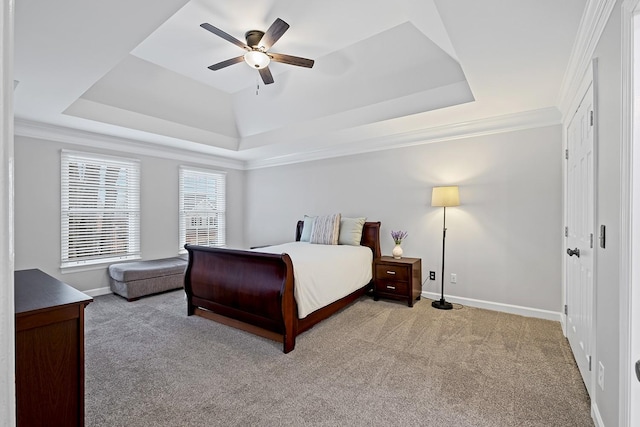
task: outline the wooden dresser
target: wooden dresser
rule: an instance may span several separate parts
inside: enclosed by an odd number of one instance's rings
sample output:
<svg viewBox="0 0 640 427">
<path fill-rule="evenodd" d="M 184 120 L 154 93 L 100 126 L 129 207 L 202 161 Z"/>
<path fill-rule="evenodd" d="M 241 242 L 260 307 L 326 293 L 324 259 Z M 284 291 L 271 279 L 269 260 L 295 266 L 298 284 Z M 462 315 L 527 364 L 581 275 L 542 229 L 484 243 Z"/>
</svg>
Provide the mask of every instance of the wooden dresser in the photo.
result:
<svg viewBox="0 0 640 427">
<path fill-rule="evenodd" d="M 92 298 L 64 283 L 36 269 L 15 271 L 16 378 L 17 426 L 84 426 L 84 307 L 91 302 Z"/>
<path fill-rule="evenodd" d="M 400 259 L 396 259 L 388 256 L 383 256 L 375 260 L 374 265 L 374 300 L 378 300 L 380 297 L 406 300 L 409 307 L 413 307 L 414 301 L 420 299 L 422 289 L 421 262 L 421 258 L 410 258 L 404 257 Z"/>
</svg>

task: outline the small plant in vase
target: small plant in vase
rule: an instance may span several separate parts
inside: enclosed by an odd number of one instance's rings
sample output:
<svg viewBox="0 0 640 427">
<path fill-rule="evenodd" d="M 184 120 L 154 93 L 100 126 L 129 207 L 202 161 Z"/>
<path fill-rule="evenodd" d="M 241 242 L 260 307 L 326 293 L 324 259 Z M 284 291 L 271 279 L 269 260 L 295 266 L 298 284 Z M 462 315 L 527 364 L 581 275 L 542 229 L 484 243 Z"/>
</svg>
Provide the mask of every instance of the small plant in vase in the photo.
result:
<svg viewBox="0 0 640 427">
<path fill-rule="evenodd" d="M 401 245 L 402 241 L 409 235 L 406 231 L 391 231 L 391 235 L 394 240 L 395 246 L 392 251 L 393 258 L 398 259 L 402 258 L 403 252 Z"/>
</svg>

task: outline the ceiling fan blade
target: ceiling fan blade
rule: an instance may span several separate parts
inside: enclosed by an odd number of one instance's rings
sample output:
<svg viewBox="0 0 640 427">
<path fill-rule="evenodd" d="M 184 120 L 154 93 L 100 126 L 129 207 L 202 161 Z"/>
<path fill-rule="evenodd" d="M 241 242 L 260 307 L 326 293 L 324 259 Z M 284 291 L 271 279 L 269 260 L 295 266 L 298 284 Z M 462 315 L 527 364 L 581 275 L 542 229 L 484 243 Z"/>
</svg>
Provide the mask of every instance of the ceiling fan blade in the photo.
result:
<svg viewBox="0 0 640 427">
<path fill-rule="evenodd" d="M 275 82 L 272 75 L 268 67 L 266 67 L 258 70 L 262 79 L 265 85 L 271 84 Z"/>
<path fill-rule="evenodd" d="M 282 35 L 288 30 L 289 26 L 286 22 L 279 18 L 277 18 L 268 29 L 263 36 L 258 45 L 264 47 L 266 51 L 274 44 L 275 44 Z"/>
<path fill-rule="evenodd" d="M 232 58 L 212 65 L 208 67 L 210 69 L 214 71 L 219 70 L 221 69 L 240 62 L 244 61 L 244 56 L 240 56 L 238 57 Z"/>
<path fill-rule="evenodd" d="M 204 23 L 199 26 L 205 29 L 222 38 L 246 50 L 250 50 L 250 48 L 244 43 L 232 36 L 208 23 Z"/>
<path fill-rule="evenodd" d="M 267 53 L 271 58 L 271 60 L 282 63 L 309 68 L 312 68 L 314 64 L 314 60 L 309 59 L 300 57 L 282 54 L 270 52 Z"/>
</svg>

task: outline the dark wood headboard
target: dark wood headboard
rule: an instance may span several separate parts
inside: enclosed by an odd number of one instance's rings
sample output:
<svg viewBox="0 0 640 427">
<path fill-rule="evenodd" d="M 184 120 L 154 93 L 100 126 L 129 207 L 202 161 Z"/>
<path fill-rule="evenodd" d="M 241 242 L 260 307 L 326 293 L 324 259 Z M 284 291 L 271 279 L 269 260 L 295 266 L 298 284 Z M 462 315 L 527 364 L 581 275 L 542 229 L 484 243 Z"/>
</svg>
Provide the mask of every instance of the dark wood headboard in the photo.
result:
<svg viewBox="0 0 640 427">
<path fill-rule="evenodd" d="M 380 238 L 380 230 L 381 222 L 365 222 L 360 245 L 369 247 L 372 250 L 374 259 L 381 257 Z M 300 241 L 302 233 L 304 221 L 298 220 L 296 228 L 296 241 Z"/>
</svg>

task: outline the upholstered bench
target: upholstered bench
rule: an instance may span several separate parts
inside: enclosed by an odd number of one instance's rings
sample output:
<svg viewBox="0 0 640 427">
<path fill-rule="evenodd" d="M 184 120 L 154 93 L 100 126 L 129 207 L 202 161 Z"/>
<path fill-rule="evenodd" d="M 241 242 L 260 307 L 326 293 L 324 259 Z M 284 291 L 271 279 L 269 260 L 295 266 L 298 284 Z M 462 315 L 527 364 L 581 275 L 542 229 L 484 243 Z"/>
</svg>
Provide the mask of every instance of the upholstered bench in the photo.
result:
<svg viewBox="0 0 640 427">
<path fill-rule="evenodd" d="M 177 257 L 163 259 L 118 263 L 110 265 L 108 269 L 110 277 L 110 287 L 112 292 L 125 298 L 129 301 L 135 300 L 141 297 L 184 287 L 184 274 L 188 263 L 185 258 Z"/>
</svg>

